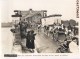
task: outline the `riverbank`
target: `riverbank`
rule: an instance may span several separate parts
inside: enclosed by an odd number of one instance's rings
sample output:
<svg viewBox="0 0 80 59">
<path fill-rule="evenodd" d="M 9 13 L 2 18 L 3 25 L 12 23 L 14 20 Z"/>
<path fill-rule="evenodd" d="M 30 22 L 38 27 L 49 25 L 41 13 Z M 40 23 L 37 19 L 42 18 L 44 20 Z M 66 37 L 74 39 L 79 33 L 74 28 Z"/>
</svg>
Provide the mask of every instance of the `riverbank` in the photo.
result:
<svg viewBox="0 0 80 59">
<path fill-rule="evenodd" d="M 12 32 L 10 31 L 11 27 L 7 27 L 9 28 L 1 28 L 1 42 L 2 46 L 1 44 L 2 48 L 2 53 L 4 54 L 8 54 L 12 52 L 13 43 L 14 37 Z"/>
</svg>

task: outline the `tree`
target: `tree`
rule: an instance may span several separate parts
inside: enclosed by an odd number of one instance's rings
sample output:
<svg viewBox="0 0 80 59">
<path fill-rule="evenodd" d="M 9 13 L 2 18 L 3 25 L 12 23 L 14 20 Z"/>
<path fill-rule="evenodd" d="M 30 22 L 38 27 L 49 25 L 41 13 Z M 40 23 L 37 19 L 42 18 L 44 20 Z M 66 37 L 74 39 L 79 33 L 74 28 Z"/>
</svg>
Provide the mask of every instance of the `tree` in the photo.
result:
<svg viewBox="0 0 80 59">
<path fill-rule="evenodd" d="M 71 26 L 75 26 L 76 25 L 76 21 L 74 20 L 72 18 L 69 22 Z"/>
</svg>

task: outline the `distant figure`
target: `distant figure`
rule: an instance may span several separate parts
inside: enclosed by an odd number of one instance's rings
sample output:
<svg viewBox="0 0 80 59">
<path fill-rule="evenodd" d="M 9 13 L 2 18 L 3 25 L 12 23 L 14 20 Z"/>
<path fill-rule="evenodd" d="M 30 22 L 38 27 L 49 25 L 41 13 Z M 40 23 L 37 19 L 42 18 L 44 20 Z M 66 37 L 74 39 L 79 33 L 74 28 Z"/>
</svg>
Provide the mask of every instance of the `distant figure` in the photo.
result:
<svg viewBox="0 0 80 59">
<path fill-rule="evenodd" d="M 23 23 L 25 24 L 24 31 L 27 32 L 28 24 L 27 22 Z"/>
<path fill-rule="evenodd" d="M 54 31 L 53 35 L 53 39 L 56 41 L 58 41 L 59 40 L 58 35 L 59 37 L 58 33 L 58 29 L 57 27 Z"/>
<path fill-rule="evenodd" d="M 23 22 L 21 22 L 19 23 L 20 27 L 20 31 L 21 39 L 26 38 L 26 29 L 27 27 L 25 23 Z"/>
<path fill-rule="evenodd" d="M 49 37 L 49 26 L 46 27 L 47 34 Z"/>
<path fill-rule="evenodd" d="M 41 25 L 38 25 L 38 33 L 40 31 Z"/>
<path fill-rule="evenodd" d="M 34 49 L 35 47 L 35 43 L 34 42 L 36 33 L 35 35 L 33 29 L 31 32 L 31 48 Z"/>
<path fill-rule="evenodd" d="M 14 24 L 10 30 L 12 33 L 16 33 L 15 26 Z"/>
<path fill-rule="evenodd" d="M 72 31 L 72 28 L 69 22 L 68 30 L 71 31 Z"/>
<path fill-rule="evenodd" d="M 61 25 L 62 31 L 64 29 L 64 25 L 63 24 Z"/>
<path fill-rule="evenodd" d="M 69 45 L 70 41 L 69 41 L 66 39 L 65 38 L 63 45 L 64 46 L 66 51 L 68 52 L 69 50 Z"/>
<path fill-rule="evenodd" d="M 70 40 L 69 42 L 66 38 L 63 43 L 64 44 L 59 45 L 61 46 L 55 51 L 58 53 L 69 53 L 70 51 L 69 50 L 69 46 Z"/>
<path fill-rule="evenodd" d="M 30 37 L 31 33 L 29 30 L 26 37 L 26 46 L 28 49 L 31 48 L 30 43 L 30 39 L 31 35 Z"/>
<path fill-rule="evenodd" d="M 46 32 L 46 24 L 44 27 L 44 32 Z"/>
<path fill-rule="evenodd" d="M 68 34 L 68 30 L 66 26 L 65 29 L 65 38 Z"/>
</svg>

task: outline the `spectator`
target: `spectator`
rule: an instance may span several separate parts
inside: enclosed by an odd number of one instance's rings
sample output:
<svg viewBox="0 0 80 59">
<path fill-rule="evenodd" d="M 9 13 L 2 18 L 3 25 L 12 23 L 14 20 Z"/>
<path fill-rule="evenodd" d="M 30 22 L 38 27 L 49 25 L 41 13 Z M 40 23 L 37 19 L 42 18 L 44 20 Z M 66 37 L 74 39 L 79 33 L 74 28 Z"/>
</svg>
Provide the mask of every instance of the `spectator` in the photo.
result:
<svg viewBox="0 0 80 59">
<path fill-rule="evenodd" d="M 34 49 L 35 47 L 35 43 L 34 42 L 36 33 L 35 35 L 33 29 L 31 32 L 31 38 L 30 36 L 31 40 L 31 48 Z"/>
<path fill-rule="evenodd" d="M 26 46 L 29 50 L 31 48 L 30 43 L 30 38 L 31 32 L 29 30 L 26 37 Z"/>
<path fill-rule="evenodd" d="M 73 39 L 72 37 L 72 40 L 69 45 L 69 49 L 71 53 L 78 53 L 79 51 L 77 43 L 77 40 L 75 36 Z"/>
<path fill-rule="evenodd" d="M 68 30 L 66 26 L 65 31 L 65 38 L 68 34 Z"/>
<path fill-rule="evenodd" d="M 30 52 L 34 52 L 35 46 L 34 39 L 35 41 L 35 37 L 36 33 L 35 35 L 33 30 L 31 31 L 29 31 L 26 38 L 27 40 L 26 47 L 32 51 Z"/>
<path fill-rule="evenodd" d="M 66 39 L 65 38 L 63 45 L 65 47 L 65 51 L 68 52 L 69 52 L 69 45 L 70 41 L 69 41 Z"/>
<path fill-rule="evenodd" d="M 38 28 L 38 32 L 40 32 L 41 26 L 39 23 Z"/>
<path fill-rule="evenodd" d="M 69 22 L 68 30 L 71 31 L 72 31 L 72 28 Z"/>
<path fill-rule="evenodd" d="M 21 39 L 26 38 L 26 31 L 27 27 L 25 23 L 23 22 L 21 22 L 19 23 L 20 27 L 20 31 Z"/>
</svg>

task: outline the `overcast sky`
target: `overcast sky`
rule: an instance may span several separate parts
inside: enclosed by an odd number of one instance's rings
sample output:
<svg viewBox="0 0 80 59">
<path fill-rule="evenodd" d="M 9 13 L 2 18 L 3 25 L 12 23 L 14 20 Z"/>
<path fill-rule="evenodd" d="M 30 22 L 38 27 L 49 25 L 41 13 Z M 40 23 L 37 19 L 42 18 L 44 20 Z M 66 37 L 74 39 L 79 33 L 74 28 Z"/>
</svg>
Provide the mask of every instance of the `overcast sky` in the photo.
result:
<svg viewBox="0 0 80 59">
<path fill-rule="evenodd" d="M 66 20 L 67 19 L 76 19 L 76 0 L 2 0 L 1 5 L 2 3 L 2 8 L 0 9 L 2 9 L 1 13 L 2 11 L 1 16 L 2 14 L 1 18 L 3 19 L 1 19 L 3 23 L 4 21 L 7 22 L 12 20 L 11 15 L 15 13 L 12 12 L 17 9 L 18 10 L 29 10 L 31 8 L 34 10 L 47 10 L 47 14 L 49 15 L 54 14 L 62 14 L 62 19 Z"/>
</svg>

